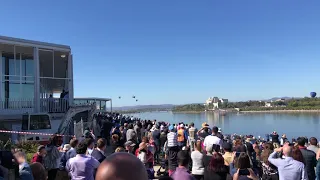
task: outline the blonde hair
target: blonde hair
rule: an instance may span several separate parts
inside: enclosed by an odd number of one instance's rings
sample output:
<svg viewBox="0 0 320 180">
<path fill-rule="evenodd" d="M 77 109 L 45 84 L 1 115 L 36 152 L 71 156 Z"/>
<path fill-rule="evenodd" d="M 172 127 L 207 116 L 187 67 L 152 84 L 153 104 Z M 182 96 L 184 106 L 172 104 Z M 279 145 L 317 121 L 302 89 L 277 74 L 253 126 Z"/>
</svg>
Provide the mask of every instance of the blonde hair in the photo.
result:
<svg viewBox="0 0 320 180">
<path fill-rule="evenodd" d="M 124 152 L 125 151 L 123 147 L 117 147 L 115 151 L 116 153 L 119 152 Z"/>
</svg>

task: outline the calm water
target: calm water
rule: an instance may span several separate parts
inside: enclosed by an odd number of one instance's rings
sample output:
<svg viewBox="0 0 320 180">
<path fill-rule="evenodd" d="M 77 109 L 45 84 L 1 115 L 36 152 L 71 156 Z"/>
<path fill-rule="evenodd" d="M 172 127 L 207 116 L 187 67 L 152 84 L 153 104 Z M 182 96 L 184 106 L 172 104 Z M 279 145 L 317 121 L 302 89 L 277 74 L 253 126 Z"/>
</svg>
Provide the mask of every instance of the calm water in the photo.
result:
<svg viewBox="0 0 320 180">
<path fill-rule="evenodd" d="M 256 136 L 260 135 L 261 137 L 265 138 L 265 134 L 270 133 L 275 130 L 281 135 L 285 133 L 289 139 L 290 138 L 301 136 L 314 137 L 320 138 L 320 113 L 230 113 L 225 116 L 222 116 L 217 113 L 209 112 L 205 112 L 196 114 L 184 113 L 160 112 L 148 112 L 146 113 L 142 113 L 132 114 L 133 116 L 151 120 L 156 119 L 159 121 L 164 121 L 172 123 L 176 123 L 180 122 L 189 123 L 194 122 L 197 128 L 199 128 L 203 122 L 207 122 L 211 127 L 215 125 L 221 128 L 223 133 L 226 134 L 236 133 L 239 134 L 251 134 Z"/>
</svg>

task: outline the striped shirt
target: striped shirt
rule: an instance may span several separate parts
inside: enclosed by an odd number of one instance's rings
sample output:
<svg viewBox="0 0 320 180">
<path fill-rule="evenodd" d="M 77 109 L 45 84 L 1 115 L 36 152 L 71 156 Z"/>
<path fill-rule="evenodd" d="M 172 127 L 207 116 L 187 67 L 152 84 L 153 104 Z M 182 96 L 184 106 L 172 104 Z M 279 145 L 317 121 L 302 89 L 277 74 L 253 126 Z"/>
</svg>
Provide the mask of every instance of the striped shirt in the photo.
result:
<svg viewBox="0 0 320 180">
<path fill-rule="evenodd" d="M 172 147 L 177 146 L 178 142 L 177 144 L 177 134 L 173 132 L 171 132 L 167 134 L 167 140 L 168 144 L 167 142 L 168 147 Z"/>
</svg>

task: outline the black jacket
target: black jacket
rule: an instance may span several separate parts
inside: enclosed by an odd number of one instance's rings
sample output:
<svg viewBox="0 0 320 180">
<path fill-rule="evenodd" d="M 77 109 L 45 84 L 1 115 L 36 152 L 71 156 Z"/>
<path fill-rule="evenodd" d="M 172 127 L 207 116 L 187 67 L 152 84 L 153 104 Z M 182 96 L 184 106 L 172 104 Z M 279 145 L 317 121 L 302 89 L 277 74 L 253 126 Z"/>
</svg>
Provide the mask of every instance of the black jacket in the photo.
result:
<svg viewBox="0 0 320 180">
<path fill-rule="evenodd" d="M 99 150 L 95 149 L 92 151 L 91 157 L 92 156 L 93 157 L 101 163 L 106 157 L 106 156 L 102 154 Z"/>
<path fill-rule="evenodd" d="M 300 149 L 304 159 L 306 166 L 306 170 L 308 175 L 308 179 L 311 180 L 315 180 L 316 177 L 315 174 L 314 166 L 315 168 L 317 163 L 316 158 L 316 154 L 312 151 L 305 148 L 302 148 Z"/>
</svg>

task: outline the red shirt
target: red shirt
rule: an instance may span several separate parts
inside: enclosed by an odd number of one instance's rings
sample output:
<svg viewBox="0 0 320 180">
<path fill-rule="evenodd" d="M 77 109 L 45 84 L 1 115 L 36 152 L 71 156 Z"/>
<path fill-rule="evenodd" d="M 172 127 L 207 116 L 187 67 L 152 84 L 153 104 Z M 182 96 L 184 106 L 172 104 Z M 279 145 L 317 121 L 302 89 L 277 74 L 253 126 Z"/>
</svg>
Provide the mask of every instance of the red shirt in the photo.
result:
<svg viewBox="0 0 320 180">
<path fill-rule="evenodd" d="M 33 156 L 33 159 L 32 157 L 31 163 L 39 162 L 39 163 L 43 164 L 43 157 L 37 153 L 36 152 Z"/>
</svg>

